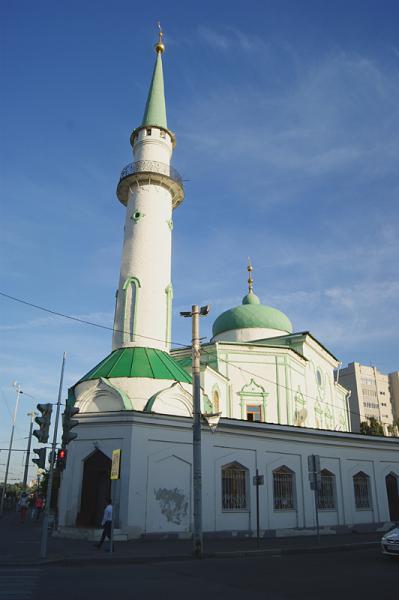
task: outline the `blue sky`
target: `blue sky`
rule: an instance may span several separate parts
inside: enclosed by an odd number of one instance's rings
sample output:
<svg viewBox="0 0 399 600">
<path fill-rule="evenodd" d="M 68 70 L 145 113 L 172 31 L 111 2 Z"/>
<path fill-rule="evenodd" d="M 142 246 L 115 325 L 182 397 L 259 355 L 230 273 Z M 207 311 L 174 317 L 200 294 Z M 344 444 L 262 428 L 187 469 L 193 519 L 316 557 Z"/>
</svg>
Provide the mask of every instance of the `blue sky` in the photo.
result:
<svg viewBox="0 0 399 600">
<path fill-rule="evenodd" d="M 395 1 L 320 1 L 152 2 L 148 6 L 130 1 L 54 2 L 1 3 L 1 132 L 1 291 L 52 309 L 112 327 L 114 295 L 117 284 L 125 213 L 114 195 L 120 171 L 131 159 L 129 134 L 141 121 L 154 60 L 155 23 L 160 18 L 165 32 L 164 68 L 169 125 L 178 137 L 173 163 L 186 181 L 186 200 L 174 214 L 173 279 L 175 294 L 173 340 L 188 343 L 191 325 L 177 314 L 195 303 L 212 305 L 211 316 L 201 321 L 202 334 L 210 337 L 212 321 L 224 310 L 239 303 L 246 290 L 246 262 L 249 255 L 254 265 L 255 290 L 264 302 L 280 308 L 291 318 L 296 331 L 309 330 L 342 361 L 372 363 L 385 373 L 399 369 L 398 343 L 399 249 L 398 232 L 399 148 L 399 4 Z M 27 394 L 22 399 L 17 424 L 15 448 L 25 447 L 29 423 L 26 413 L 39 401 L 56 401 L 62 352 L 68 353 L 65 377 L 66 389 L 110 352 L 112 333 L 58 318 L 0 297 L 0 448 L 7 448 L 15 396 L 11 383 L 17 379 Z M 11 481 L 22 473 L 22 455 L 13 459 Z M 0 479 L 4 470 L 5 452 L 0 452 Z"/>
</svg>

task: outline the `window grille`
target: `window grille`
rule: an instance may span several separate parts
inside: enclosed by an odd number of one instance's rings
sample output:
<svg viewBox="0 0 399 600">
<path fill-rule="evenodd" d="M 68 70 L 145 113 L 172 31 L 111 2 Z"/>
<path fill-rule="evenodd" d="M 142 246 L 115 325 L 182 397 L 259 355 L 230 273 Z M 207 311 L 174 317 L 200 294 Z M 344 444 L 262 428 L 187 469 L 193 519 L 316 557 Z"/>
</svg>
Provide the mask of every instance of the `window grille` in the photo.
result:
<svg viewBox="0 0 399 600">
<path fill-rule="evenodd" d="M 238 464 L 234 464 L 224 467 L 222 470 L 222 510 L 247 510 L 247 469 Z"/>
<path fill-rule="evenodd" d="M 355 501 L 355 505 L 357 509 L 368 509 L 371 507 L 369 485 L 369 478 L 364 472 L 360 472 L 353 477 L 354 489 Z"/>
<path fill-rule="evenodd" d="M 335 495 L 335 478 L 334 474 L 325 469 L 321 470 L 321 486 L 318 495 L 318 508 L 321 510 L 332 510 L 336 508 Z"/>
<path fill-rule="evenodd" d="M 273 471 L 273 480 L 274 502 L 274 510 L 295 510 L 294 487 L 294 474 L 285 466 Z"/>
</svg>

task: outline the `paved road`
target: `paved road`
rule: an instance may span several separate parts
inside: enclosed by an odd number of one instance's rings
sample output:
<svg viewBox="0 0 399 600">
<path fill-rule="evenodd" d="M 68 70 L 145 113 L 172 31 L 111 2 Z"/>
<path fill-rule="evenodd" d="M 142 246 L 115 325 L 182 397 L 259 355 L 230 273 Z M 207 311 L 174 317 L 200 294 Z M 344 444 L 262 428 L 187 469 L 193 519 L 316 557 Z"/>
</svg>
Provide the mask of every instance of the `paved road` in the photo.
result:
<svg viewBox="0 0 399 600">
<path fill-rule="evenodd" d="M 129 600 L 143 597 L 147 600 L 166 598 L 177 600 L 234 600 L 238 599 L 295 600 L 303 598 L 307 600 L 353 600 L 359 598 L 363 600 L 381 600 L 396 598 L 399 579 L 399 560 L 384 559 L 375 548 L 353 552 L 310 554 L 299 556 L 272 556 L 253 558 L 217 559 L 123 566 L 89 566 L 75 567 L 45 566 L 35 569 L 0 569 L 0 600 L 78 600 L 110 600 L 122 598 Z M 15 593 L 7 596 L 7 590 Z"/>
</svg>

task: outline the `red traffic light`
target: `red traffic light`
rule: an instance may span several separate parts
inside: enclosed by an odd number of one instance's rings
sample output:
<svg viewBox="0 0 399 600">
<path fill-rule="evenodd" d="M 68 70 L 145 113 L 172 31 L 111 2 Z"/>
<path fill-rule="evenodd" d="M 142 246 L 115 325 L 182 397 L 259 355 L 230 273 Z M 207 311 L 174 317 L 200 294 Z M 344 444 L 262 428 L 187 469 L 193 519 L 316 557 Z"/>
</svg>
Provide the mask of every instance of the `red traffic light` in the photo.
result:
<svg viewBox="0 0 399 600">
<path fill-rule="evenodd" d="M 60 459 L 64 459 L 65 457 L 65 451 L 66 450 L 63 449 L 59 450 L 58 457 Z"/>
</svg>

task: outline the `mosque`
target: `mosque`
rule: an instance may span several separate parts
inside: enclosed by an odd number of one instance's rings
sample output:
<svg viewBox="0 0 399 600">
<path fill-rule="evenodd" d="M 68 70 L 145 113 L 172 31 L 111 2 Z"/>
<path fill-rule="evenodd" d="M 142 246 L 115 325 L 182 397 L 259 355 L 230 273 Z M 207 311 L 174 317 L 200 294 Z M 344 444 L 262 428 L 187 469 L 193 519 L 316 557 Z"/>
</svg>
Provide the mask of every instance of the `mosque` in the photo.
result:
<svg viewBox="0 0 399 600">
<path fill-rule="evenodd" d="M 261 535 L 286 535 L 315 528 L 315 504 L 308 478 L 308 455 L 320 456 L 320 487 L 318 509 L 320 525 L 332 532 L 364 527 L 383 527 L 399 516 L 399 450 L 395 438 L 375 438 L 351 433 L 347 391 L 337 380 L 338 359 L 308 331 L 294 332 L 289 318 L 278 309 L 262 304 L 254 290 L 253 266 L 248 263 L 248 286 L 241 305 L 221 313 L 213 324 L 213 338 L 201 348 L 201 383 L 203 490 L 203 530 L 210 535 L 252 535 L 256 528 L 253 477 L 257 472 L 265 477 L 259 491 Z M 162 32 L 155 46 L 156 60 L 142 122 L 130 136 L 134 160 L 122 170 L 116 193 L 126 212 L 123 246 L 118 289 L 116 295 L 112 352 L 70 388 L 67 402 L 79 407 L 78 438 L 69 444 L 67 467 L 63 474 L 59 500 L 59 522 L 62 535 L 98 526 L 108 491 L 112 450 L 121 449 L 121 475 L 114 492 L 118 535 L 124 539 L 156 534 L 188 536 L 192 530 L 192 410 L 191 347 L 171 350 L 172 300 L 171 259 L 173 213 L 184 201 L 184 187 L 179 173 L 170 165 L 177 138 L 167 125 L 162 59 L 164 47 Z"/>
</svg>

